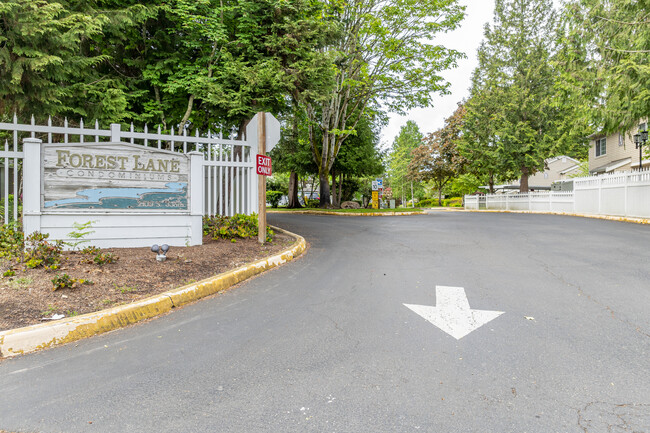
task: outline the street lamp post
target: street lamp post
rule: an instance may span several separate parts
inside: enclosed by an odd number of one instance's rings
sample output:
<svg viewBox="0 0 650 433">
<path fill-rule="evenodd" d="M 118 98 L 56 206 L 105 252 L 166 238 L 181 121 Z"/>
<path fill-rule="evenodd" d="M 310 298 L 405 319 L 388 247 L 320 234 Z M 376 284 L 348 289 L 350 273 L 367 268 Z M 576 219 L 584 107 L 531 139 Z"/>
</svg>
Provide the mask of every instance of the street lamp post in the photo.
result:
<svg viewBox="0 0 650 433">
<path fill-rule="evenodd" d="M 643 131 L 640 131 L 636 134 L 633 136 L 635 145 L 639 150 L 639 171 L 641 171 L 642 167 L 642 151 L 643 145 L 647 142 L 648 138 L 648 131 L 647 129 Z"/>
</svg>

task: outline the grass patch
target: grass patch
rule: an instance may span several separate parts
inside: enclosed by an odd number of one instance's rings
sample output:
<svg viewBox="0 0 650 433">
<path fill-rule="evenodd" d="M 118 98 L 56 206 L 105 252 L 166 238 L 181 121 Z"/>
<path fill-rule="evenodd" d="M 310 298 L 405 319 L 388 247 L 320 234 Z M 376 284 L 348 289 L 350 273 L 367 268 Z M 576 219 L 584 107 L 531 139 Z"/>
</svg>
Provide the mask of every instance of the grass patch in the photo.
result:
<svg viewBox="0 0 650 433">
<path fill-rule="evenodd" d="M 125 286 L 119 286 L 116 284 L 114 284 L 114 288 L 117 292 L 118 291 L 123 294 L 131 292 L 134 292 L 138 291 L 138 288 L 134 286 L 129 286 L 123 285 Z"/>
<path fill-rule="evenodd" d="M 9 281 L 8 285 L 13 288 L 19 289 L 20 288 L 25 288 L 32 284 L 33 283 L 33 279 L 29 277 L 19 277 Z"/>
</svg>

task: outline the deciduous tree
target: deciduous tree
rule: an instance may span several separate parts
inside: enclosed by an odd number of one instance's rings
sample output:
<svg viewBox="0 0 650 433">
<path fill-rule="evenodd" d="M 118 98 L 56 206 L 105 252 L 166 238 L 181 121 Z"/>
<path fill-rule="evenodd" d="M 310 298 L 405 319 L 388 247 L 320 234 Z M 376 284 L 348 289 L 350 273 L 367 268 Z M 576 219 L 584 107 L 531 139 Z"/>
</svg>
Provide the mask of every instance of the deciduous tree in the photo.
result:
<svg viewBox="0 0 650 433">
<path fill-rule="evenodd" d="M 409 184 L 411 180 L 408 176 L 408 166 L 412 158 L 412 151 L 422 144 L 423 136 L 419 129 L 418 125 L 410 119 L 405 125 L 401 127 L 399 134 L 395 137 L 390 150 L 387 156 L 387 172 L 388 176 L 387 183 L 391 186 L 394 197 L 400 197 L 402 202 L 405 202 L 405 197 L 408 196 L 407 190 L 410 191 Z"/>
<path fill-rule="evenodd" d="M 438 193 L 438 204 L 442 206 L 442 189 L 453 179 L 463 173 L 466 162 L 465 158 L 461 155 L 458 149 L 458 144 L 461 139 L 465 110 L 463 105 L 459 105 L 453 115 L 446 119 L 444 127 L 426 136 L 422 144 L 412 152 L 413 157 L 408 167 L 409 174 L 412 178 L 422 181 L 432 181 Z"/>
<path fill-rule="evenodd" d="M 434 43 L 435 37 L 440 33 L 456 28 L 463 16 L 463 8 L 454 0 L 356 0 L 345 3 L 329 2 L 331 13 L 342 26 L 341 34 L 327 49 L 334 55 L 336 70 L 334 90 L 323 98 L 303 98 L 310 121 L 310 141 L 314 159 L 319 169 L 321 206 L 329 206 L 330 198 L 328 176 L 342 145 L 354 131 L 369 106 L 377 102 L 394 111 L 400 112 L 408 108 L 430 105 L 434 93 L 445 93 L 447 85 L 438 73 L 455 65 L 461 54 Z"/>
</svg>

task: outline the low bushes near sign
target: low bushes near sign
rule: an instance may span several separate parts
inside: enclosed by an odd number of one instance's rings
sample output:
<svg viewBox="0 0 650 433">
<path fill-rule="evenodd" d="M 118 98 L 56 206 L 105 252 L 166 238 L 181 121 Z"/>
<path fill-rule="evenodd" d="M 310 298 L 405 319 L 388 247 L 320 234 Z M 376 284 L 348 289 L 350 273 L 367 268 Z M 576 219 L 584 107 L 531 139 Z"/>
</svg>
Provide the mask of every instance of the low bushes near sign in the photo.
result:
<svg viewBox="0 0 650 433">
<path fill-rule="evenodd" d="M 60 240 L 52 241 L 48 241 L 49 235 L 38 232 L 34 232 L 25 239 L 25 247 L 24 260 L 26 268 L 31 268 L 44 267 L 53 270 L 58 269 L 60 265 L 64 242 Z"/>
<path fill-rule="evenodd" d="M 23 234 L 16 222 L 0 226 L 0 265 L 5 268 L 2 276 L 9 279 L 10 284 L 28 277 L 20 277 L 14 278 L 18 272 L 23 272 L 28 269 L 44 268 L 47 272 L 58 270 L 66 259 L 63 256 L 63 248 L 66 243 L 60 240 L 53 241 L 49 240 L 49 234 L 37 232 L 32 233 L 23 240 Z M 101 252 L 100 248 L 89 246 L 80 251 L 87 257 L 86 263 L 94 263 L 100 266 L 109 263 L 114 263 L 119 257 L 109 252 Z M 58 273 L 51 280 L 53 286 L 52 290 L 56 290 L 75 287 L 82 284 L 93 284 L 89 279 L 73 278 L 66 273 Z M 79 254 L 78 245 L 88 241 L 82 238 L 93 232 L 89 230 L 91 222 L 75 225 L 75 233 L 79 236 L 71 236 L 76 240 L 69 244 L 73 249 L 72 254 Z"/>
<path fill-rule="evenodd" d="M 72 278 L 66 273 L 59 273 L 54 276 L 51 280 L 53 286 L 52 290 L 55 291 L 60 289 L 69 288 L 73 288 L 79 285 L 87 284 L 90 285 L 94 284 L 91 280 L 83 279 L 78 279 Z"/>
<path fill-rule="evenodd" d="M 86 257 L 85 260 L 86 263 L 94 263 L 101 266 L 108 263 L 113 263 L 119 259 L 120 257 L 110 252 L 103 252 L 98 248 L 94 246 L 88 246 L 81 250 L 81 254 L 82 254 Z"/>
<path fill-rule="evenodd" d="M 17 222 L 10 223 L 0 226 L 0 258 L 14 259 L 20 257 L 24 246 L 23 241 L 23 233 L 20 226 Z"/>
<path fill-rule="evenodd" d="M 102 253 L 96 254 L 93 258 L 93 262 L 98 265 L 101 266 L 109 263 L 113 263 L 119 259 L 119 256 L 116 255 L 110 252 L 105 252 L 107 253 Z"/>
<path fill-rule="evenodd" d="M 237 214 L 231 217 L 215 215 L 216 216 L 203 216 L 203 232 L 204 236 L 210 236 L 213 240 L 222 239 L 234 241 L 238 238 L 250 238 L 258 236 L 258 218 L 256 214 L 249 215 Z M 267 225 L 266 241 L 271 242 L 274 235 L 274 232 Z"/>
</svg>

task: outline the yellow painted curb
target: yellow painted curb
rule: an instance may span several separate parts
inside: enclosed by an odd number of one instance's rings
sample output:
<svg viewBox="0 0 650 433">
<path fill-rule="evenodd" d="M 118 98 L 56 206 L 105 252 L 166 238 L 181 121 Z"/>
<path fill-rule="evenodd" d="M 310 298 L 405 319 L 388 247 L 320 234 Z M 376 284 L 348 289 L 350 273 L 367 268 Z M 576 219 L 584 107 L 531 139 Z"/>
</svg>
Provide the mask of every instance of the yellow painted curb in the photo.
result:
<svg viewBox="0 0 650 433">
<path fill-rule="evenodd" d="M 523 210 L 519 211 L 515 210 L 482 209 L 479 210 L 475 209 L 462 209 L 463 212 L 475 212 L 498 213 L 509 213 L 532 214 L 538 214 L 557 215 L 581 217 L 586 218 L 599 219 L 640 224 L 650 224 L 650 219 L 604 215 L 586 214 L 578 213 L 560 212 L 538 211 L 527 211 Z"/>
<path fill-rule="evenodd" d="M 122 327 L 170 311 L 173 307 L 171 299 L 163 294 L 130 304 L 96 312 L 59 320 L 51 323 L 34 325 L 0 332 L 0 357 L 10 357 L 61 344 L 67 343 Z"/>
<path fill-rule="evenodd" d="M 120 328 L 167 312 L 174 308 L 216 293 L 255 275 L 289 261 L 298 256 L 306 249 L 306 243 L 303 237 L 273 226 L 274 230 L 282 232 L 294 237 L 296 241 L 293 245 L 276 255 L 247 264 L 234 270 L 223 273 L 199 282 L 176 289 L 129 304 L 100 311 L 63 319 L 54 322 L 9 330 L 0 332 L 0 357 L 10 357 L 74 341 Z"/>
<path fill-rule="evenodd" d="M 300 236 L 273 226 L 274 230 L 283 232 L 297 238 L 297 243 L 292 247 L 287 249 L 276 255 L 247 264 L 231 271 L 225 272 L 214 277 L 164 293 L 166 295 L 170 297 L 175 307 L 188 303 L 221 291 L 250 277 L 289 261 L 298 256 L 306 249 L 306 241 Z"/>
<path fill-rule="evenodd" d="M 413 212 L 390 212 L 392 211 L 384 212 L 362 213 L 346 213 L 342 212 L 320 211 L 271 211 L 267 210 L 267 213 L 282 214 L 300 214 L 323 215 L 352 216 L 357 217 L 389 216 L 396 216 L 419 215 L 423 215 L 427 213 L 423 211 Z"/>
</svg>

